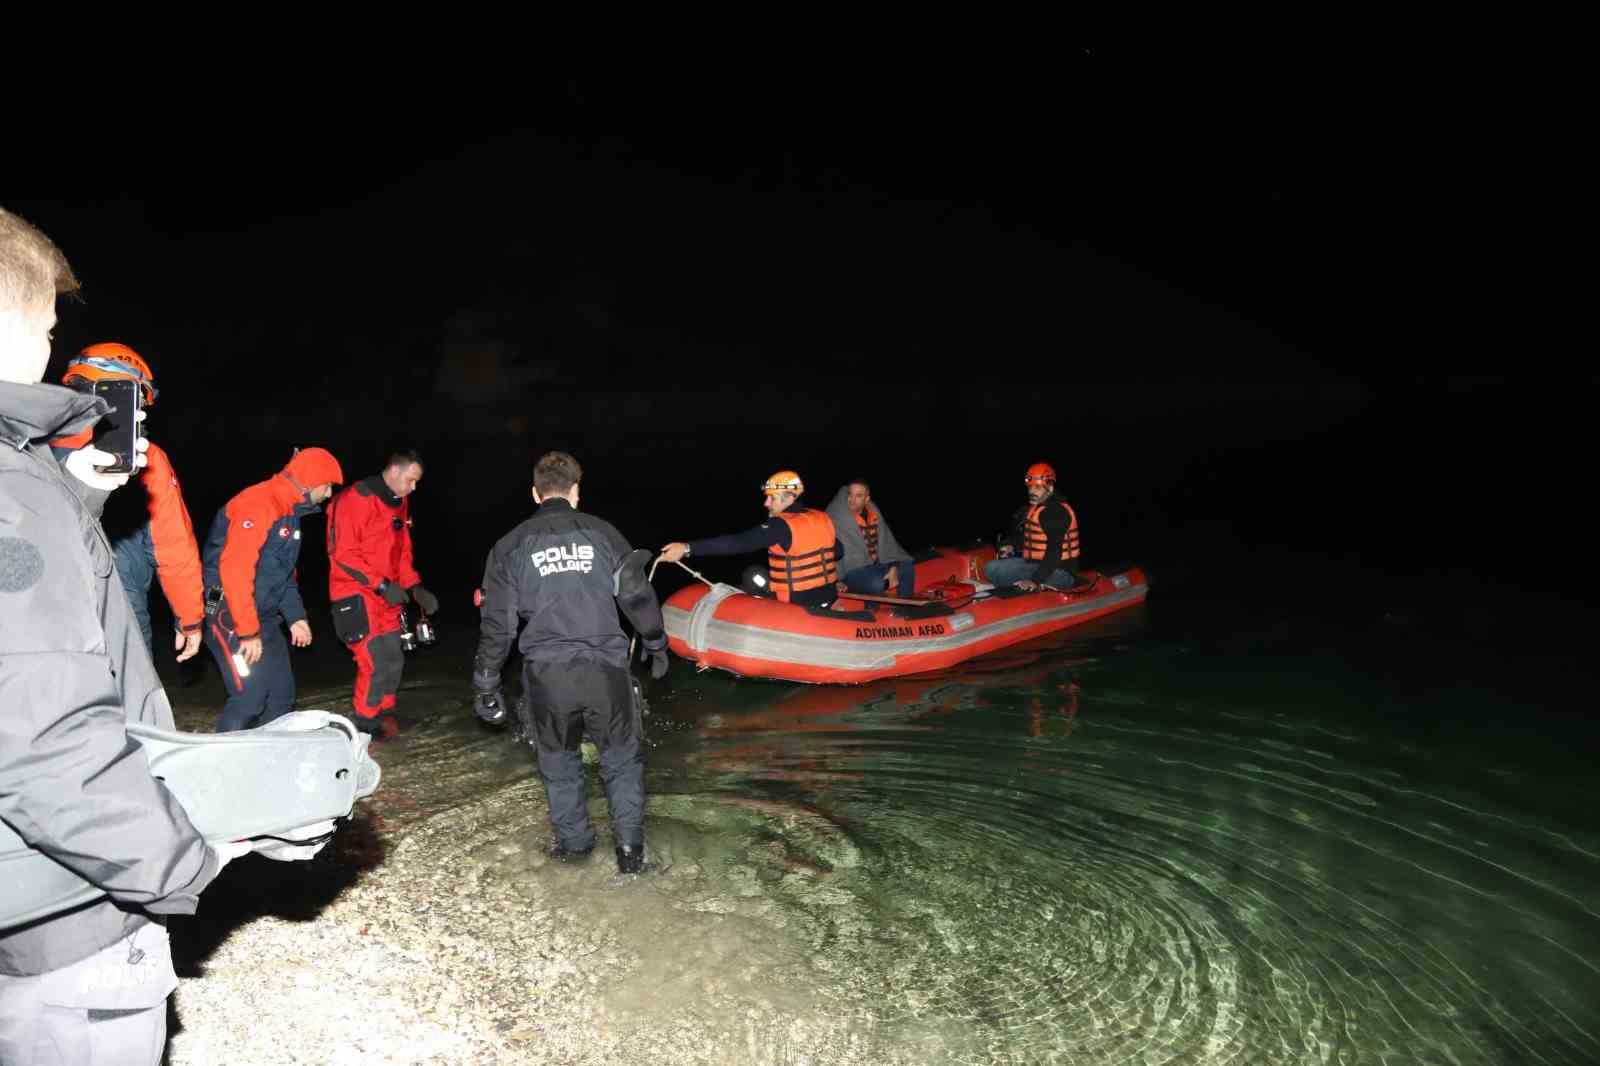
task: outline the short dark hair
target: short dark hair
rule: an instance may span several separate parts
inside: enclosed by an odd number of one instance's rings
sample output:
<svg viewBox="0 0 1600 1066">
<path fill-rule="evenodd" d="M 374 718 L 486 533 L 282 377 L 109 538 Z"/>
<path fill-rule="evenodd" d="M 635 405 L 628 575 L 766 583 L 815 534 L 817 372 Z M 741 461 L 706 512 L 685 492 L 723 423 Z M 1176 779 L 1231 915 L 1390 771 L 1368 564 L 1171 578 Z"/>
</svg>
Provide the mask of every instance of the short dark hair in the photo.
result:
<svg viewBox="0 0 1600 1066">
<path fill-rule="evenodd" d="M 413 464 L 421 466 L 425 465 L 419 450 L 412 448 L 401 448 L 390 452 L 385 464 L 385 469 L 397 466 L 403 469 Z"/>
<path fill-rule="evenodd" d="M 846 488 L 859 484 L 866 489 L 869 495 L 871 491 L 870 483 L 865 478 L 859 477 L 855 477 L 846 482 Z"/>
<path fill-rule="evenodd" d="M 534 486 L 541 496 L 558 495 L 565 493 L 574 485 L 581 481 L 582 469 L 577 460 L 569 454 L 561 451 L 551 451 L 542 456 L 534 466 Z"/>
</svg>

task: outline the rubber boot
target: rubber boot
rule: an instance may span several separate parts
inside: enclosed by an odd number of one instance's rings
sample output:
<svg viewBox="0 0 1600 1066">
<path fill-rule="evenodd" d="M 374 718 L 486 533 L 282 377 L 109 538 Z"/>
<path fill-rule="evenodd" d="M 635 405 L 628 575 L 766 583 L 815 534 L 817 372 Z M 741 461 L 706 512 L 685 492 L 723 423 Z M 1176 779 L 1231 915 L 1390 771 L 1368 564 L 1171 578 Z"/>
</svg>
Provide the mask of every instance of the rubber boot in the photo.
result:
<svg viewBox="0 0 1600 1066">
<path fill-rule="evenodd" d="M 371 736 L 374 743 L 394 737 L 400 730 L 400 724 L 392 713 L 385 712 L 372 717 L 357 715 L 350 715 L 357 730 Z"/>
<path fill-rule="evenodd" d="M 644 847 L 642 843 L 635 845 L 620 845 L 615 848 L 619 873 L 626 874 L 636 874 L 642 872 L 644 865 Z"/>
<path fill-rule="evenodd" d="M 548 850 L 548 855 L 552 860 L 566 864 L 575 865 L 586 862 L 592 854 L 592 847 L 582 850 L 569 849 L 564 844 L 557 842 Z"/>
</svg>

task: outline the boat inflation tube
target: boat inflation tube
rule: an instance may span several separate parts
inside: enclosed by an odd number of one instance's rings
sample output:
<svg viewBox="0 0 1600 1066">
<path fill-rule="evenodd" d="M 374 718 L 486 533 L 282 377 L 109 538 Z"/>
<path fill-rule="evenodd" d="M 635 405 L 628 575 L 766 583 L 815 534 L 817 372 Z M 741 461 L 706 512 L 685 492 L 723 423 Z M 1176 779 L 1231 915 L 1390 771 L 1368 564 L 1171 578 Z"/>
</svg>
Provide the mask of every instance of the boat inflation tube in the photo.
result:
<svg viewBox="0 0 1600 1066">
<path fill-rule="evenodd" d="M 356 800 L 375 793 L 382 773 L 367 751 L 370 737 L 356 730 L 346 718 L 320 710 L 290 713 L 256 729 L 216 734 L 183 733 L 129 722 L 126 733 L 142 746 L 151 774 L 174 794 L 197 830 L 211 843 L 251 839 L 272 839 L 350 815 Z M 0 930 L 24 924 L 92 902 L 107 893 L 28 845 L 4 822 L 0 826 Z"/>
</svg>

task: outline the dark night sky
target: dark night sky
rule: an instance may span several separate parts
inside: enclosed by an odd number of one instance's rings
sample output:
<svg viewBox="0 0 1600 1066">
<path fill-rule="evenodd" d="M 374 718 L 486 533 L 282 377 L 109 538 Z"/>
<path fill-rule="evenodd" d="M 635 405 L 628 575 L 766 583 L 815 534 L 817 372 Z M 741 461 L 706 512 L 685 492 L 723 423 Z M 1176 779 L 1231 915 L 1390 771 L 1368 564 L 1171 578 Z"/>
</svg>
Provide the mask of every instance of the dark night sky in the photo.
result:
<svg viewBox="0 0 1600 1066">
<path fill-rule="evenodd" d="M 1477 152 L 1471 101 L 1372 76 L 1370 56 L 1090 46 L 1036 61 L 965 66 L 947 57 L 857 70 L 760 64 L 539 78 L 504 69 L 463 86 L 448 77 L 350 81 L 293 94 L 236 89 L 178 106 L 112 99 L 60 123 L 28 166 L 10 170 L 6 203 L 54 236 L 85 281 L 84 303 L 64 310 L 57 360 L 93 339 L 125 339 L 151 356 L 165 393 L 157 417 L 201 521 L 236 488 L 268 473 L 288 443 L 332 443 L 357 473 L 390 441 L 417 439 L 435 459 L 418 506 L 457 532 L 451 555 L 465 575 L 522 505 L 527 460 L 550 446 L 571 446 L 591 469 L 585 496 L 639 541 L 714 533 L 759 517 L 753 485 L 773 467 L 797 465 L 817 487 L 864 470 L 915 543 L 989 533 L 1015 504 L 1022 465 L 1048 456 L 1108 553 L 1186 562 L 1276 546 L 1356 559 L 1396 575 L 1475 562 L 1486 538 L 1506 557 L 1576 539 L 1555 517 L 1569 474 L 1553 457 L 1585 453 L 1578 428 L 1595 391 L 1592 372 L 1567 369 L 1520 317 L 1503 274 L 1518 206 L 1490 168 L 1457 165 Z"/>
</svg>

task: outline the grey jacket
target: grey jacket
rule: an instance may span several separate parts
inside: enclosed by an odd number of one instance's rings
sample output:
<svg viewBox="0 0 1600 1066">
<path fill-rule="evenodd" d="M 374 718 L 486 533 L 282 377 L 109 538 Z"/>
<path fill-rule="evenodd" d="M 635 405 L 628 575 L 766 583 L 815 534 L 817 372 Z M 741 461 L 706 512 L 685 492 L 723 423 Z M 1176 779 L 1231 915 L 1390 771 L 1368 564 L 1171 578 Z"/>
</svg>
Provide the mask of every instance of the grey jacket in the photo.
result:
<svg viewBox="0 0 1600 1066">
<path fill-rule="evenodd" d="M 150 915 L 194 913 L 200 892 L 216 875 L 219 862 L 170 792 L 150 775 L 144 752 L 125 732 L 128 720 L 174 728 L 171 709 L 133 616 L 97 517 L 106 494 L 92 492 L 59 467 L 46 442 L 88 428 L 108 409 L 104 401 L 56 385 L 0 383 L 0 818 L 25 842 L 105 890 L 109 897 L 70 912 L 0 932 L 0 975 L 37 975 L 96 954 L 151 921 Z"/>
<path fill-rule="evenodd" d="M 872 563 L 865 541 L 854 515 L 848 508 L 847 500 L 849 484 L 840 487 L 826 510 L 833 523 L 844 553 L 837 567 L 841 576 Z M 868 505 L 877 513 L 879 530 L 878 536 L 879 562 L 886 563 L 911 558 L 910 554 L 900 544 L 891 530 L 886 517 L 875 501 Z"/>
</svg>

